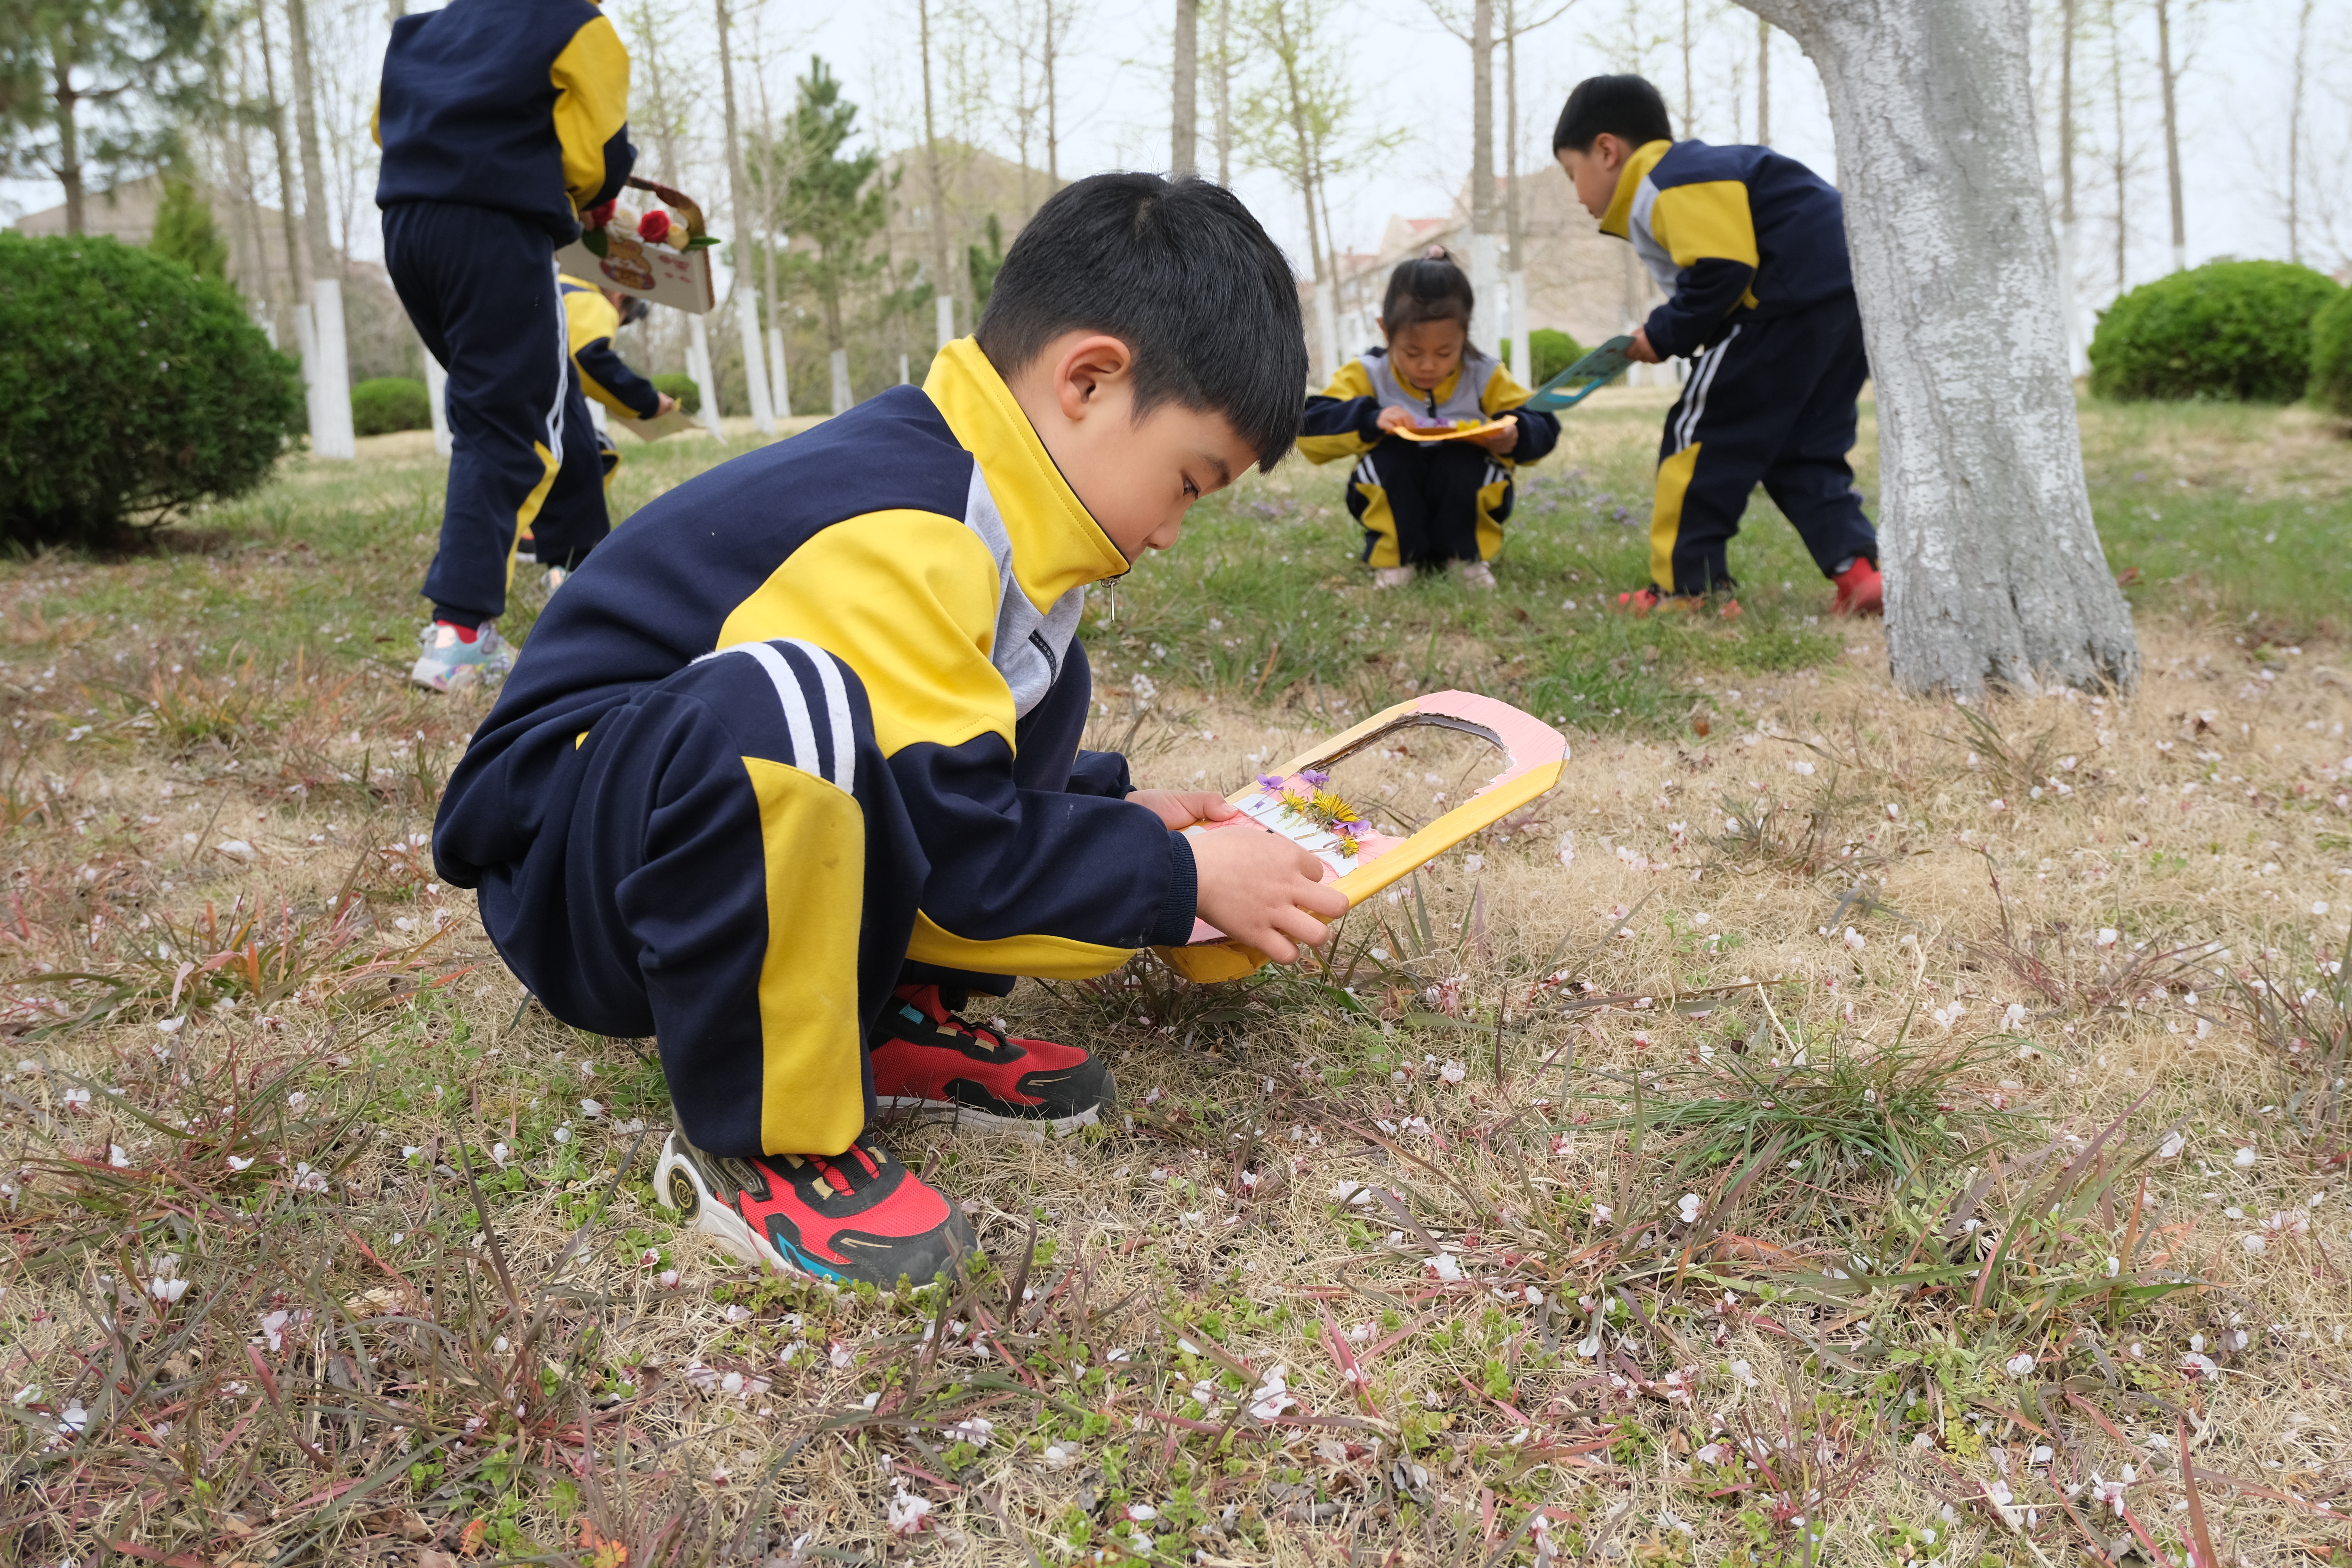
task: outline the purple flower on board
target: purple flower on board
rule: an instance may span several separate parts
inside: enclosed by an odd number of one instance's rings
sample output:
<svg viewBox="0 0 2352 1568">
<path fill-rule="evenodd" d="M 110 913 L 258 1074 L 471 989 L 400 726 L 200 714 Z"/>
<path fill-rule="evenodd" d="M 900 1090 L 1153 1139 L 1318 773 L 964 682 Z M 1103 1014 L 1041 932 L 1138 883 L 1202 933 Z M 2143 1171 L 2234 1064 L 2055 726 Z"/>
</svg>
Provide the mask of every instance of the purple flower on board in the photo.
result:
<svg viewBox="0 0 2352 1568">
<path fill-rule="evenodd" d="M 1326 771 L 1309 770 L 1301 770 L 1299 778 L 1312 788 L 1320 789 L 1328 784 L 1330 774 Z"/>
<path fill-rule="evenodd" d="M 1268 774 L 1256 775 L 1256 782 L 1262 790 L 1271 793 L 1280 793 L 1286 786 L 1286 781 L 1279 776 Z"/>
</svg>

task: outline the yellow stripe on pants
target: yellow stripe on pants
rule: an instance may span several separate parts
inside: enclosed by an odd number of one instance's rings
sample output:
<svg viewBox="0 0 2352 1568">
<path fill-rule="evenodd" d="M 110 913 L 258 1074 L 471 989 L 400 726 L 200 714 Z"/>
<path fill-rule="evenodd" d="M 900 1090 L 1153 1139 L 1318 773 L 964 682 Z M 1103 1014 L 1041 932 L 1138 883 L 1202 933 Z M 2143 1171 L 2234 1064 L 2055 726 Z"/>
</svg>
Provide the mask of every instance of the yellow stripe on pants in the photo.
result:
<svg viewBox="0 0 2352 1568">
<path fill-rule="evenodd" d="M 560 461 L 544 443 L 533 442 L 533 448 L 542 464 L 542 477 L 526 497 L 518 510 L 516 528 L 511 538 L 507 563 L 506 580 L 508 588 L 511 590 L 520 540 L 524 533 L 530 531 L 560 469 Z"/>
<path fill-rule="evenodd" d="M 1673 556 L 1678 539 L 1685 501 L 1703 443 L 1694 443 L 1661 462 L 1656 479 L 1650 536 L 1653 578 L 1660 592 L 1669 594 L 1675 592 Z"/>
<path fill-rule="evenodd" d="M 761 1040 L 761 1144 L 768 1153 L 836 1154 L 845 1152 L 864 1126 L 866 1111 L 857 969 L 866 858 L 865 820 L 857 800 L 824 778 L 787 764 L 748 756 L 742 760 L 758 800 L 765 868 L 768 931 L 758 990 Z M 845 731 L 835 731 L 835 744 L 850 743 Z"/>
</svg>

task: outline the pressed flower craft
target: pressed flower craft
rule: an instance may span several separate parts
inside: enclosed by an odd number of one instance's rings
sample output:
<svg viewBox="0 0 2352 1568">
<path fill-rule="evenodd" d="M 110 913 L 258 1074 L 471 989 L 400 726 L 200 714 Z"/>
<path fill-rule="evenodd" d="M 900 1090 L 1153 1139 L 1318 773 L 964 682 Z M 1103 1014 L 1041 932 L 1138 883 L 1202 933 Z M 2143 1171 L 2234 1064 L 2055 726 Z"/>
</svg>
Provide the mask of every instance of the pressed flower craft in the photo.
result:
<svg viewBox="0 0 2352 1568">
<path fill-rule="evenodd" d="M 1316 855 L 1328 868 L 1326 874 L 1352 907 L 1550 789 L 1559 781 L 1569 749 L 1562 734 L 1536 718 L 1493 699 L 1458 690 L 1425 694 L 1375 715 L 1229 797 L 1238 816 L 1185 829 L 1188 834 L 1255 829 L 1276 833 Z M 1328 766 L 1401 730 L 1433 725 L 1479 737 L 1505 752 L 1503 767 L 1463 802 L 1403 839 L 1381 834 L 1332 788 Z M 1163 961 L 1191 980 L 1206 983 L 1241 978 L 1265 963 L 1264 955 L 1196 920 L 1190 943 L 1155 949 Z"/>
</svg>

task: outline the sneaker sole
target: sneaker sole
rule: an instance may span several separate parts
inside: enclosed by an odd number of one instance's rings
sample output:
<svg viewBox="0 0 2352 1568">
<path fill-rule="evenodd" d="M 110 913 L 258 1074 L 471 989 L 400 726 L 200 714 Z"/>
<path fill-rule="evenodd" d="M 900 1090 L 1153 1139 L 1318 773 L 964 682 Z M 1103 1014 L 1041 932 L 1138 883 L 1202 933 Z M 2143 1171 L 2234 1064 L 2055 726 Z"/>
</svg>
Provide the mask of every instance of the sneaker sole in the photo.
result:
<svg viewBox="0 0 2352 1568">
<path fill-rule="evenodd" d="M 1058 1120 L 1003 1116 L 956 1102 L 932 1100 L 911 1097 L 877 1096 L 877 1106 L 886 1112 L 922 1112 L 921 1121 L 1036 1142 L 1069 1136 L 1082 1128 L 1099 1123 L 1102 1108 L 1099 1104 Z"/>
<path fill-rule="evenodd" d="M 821 1282 L 840 1283 L 835 1278 L 792 1263 L 736 1212 L 709 1191 L 691 1161 L 679 1152 L 674 1132 L 666 1142 L 655 1175 L 656 1197 L 662 1206 L 679 1215 L 682 1225 L 710 1237 L 739 1260 L 766 1268 L 771 1271 Z"/>
</svg>

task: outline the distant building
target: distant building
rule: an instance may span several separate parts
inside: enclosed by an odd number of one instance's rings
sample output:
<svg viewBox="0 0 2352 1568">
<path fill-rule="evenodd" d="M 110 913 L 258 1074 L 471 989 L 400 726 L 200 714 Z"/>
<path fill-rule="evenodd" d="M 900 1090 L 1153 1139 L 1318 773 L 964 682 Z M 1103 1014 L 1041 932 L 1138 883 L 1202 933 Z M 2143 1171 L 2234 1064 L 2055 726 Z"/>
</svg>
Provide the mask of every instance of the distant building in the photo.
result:
<svg viewBox="0 0 2352 1568">
<path fill-rule="evenodd" d="M 239 198 L 198 181 L 195 189 L 211 209 L 216 232 L 228 247 L 227 279 L 281 350 L 293 354 L 297 340 L 289 310 L 296 294 L 287 250 L 285 216 L 278 209 Z M 423 351 L 383 268 L 376 263 L 355 260 L 339 252 L 331 258 L 344 287 L 346 330 L 353 381 L 385 375 L 421 376 Z M 142 247 L 151 240 L 165 187 L 162 175 L 151 175 L 85 195 L 84 231 Z M 15 226 L 29 236 L 66 235 L 67 209 L 61 205 L 26 215 Z"/>
</svg>

